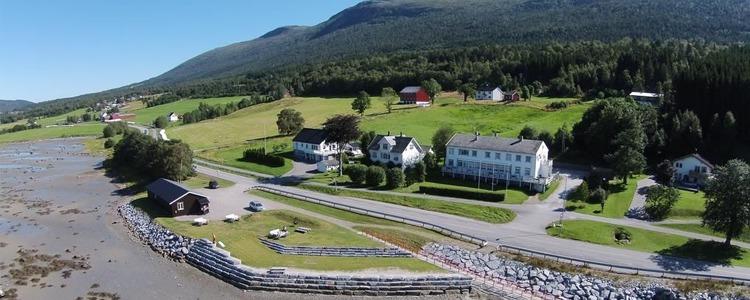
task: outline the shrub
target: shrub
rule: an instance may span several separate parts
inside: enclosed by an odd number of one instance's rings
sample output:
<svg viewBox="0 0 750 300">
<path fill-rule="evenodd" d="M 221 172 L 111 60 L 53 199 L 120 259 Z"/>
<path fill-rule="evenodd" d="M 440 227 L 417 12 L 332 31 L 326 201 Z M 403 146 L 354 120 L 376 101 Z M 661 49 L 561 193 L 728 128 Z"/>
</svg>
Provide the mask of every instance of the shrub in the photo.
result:
<svg viewBox="0 0 750 300">
<path fill-rule="evenodd" d="M 112 148 L 114 145 L 114 141 L 111 139 L 107 139 L 104 143 L 104 148 L 107 149 Z"/>
<path fill-rule="evenodd" d="M 606 201 L 607 195 L 607 191 L 600 187 L 591 192 L 591 193 L 589 197 L 589 202 L 591 203 L 595 203 L 602 204 Z"/>
<path fill-rule="evenodd" d="M 403 186 L 405 181 L 405 175 L 403 171 L 399 166 L 394 168 L 389 168 L 386 172 L 386 187 L 389 189 L 394 189 Z"/>
<path fill-rule="evenodd" d="M 587 181 L 583 181 L 575 190 L 573 194 L 572 195 L 572 199 L 584 201 L 588 201 L 589 197 L 590 197 L 590 193 Z"/>
<path fill-rule="evenodd" d="M 383 181 L 385 177 L 385 171 L 382 167 L 378 166 L 371 166 L 367 168 L 366 175 L 366 184 L 369 186 L 379 186 Z"/>
<path fill-rule="evenodd" d="M 103 130 L 103 137 L 106 138 L 110 138 L 114 136 L 115 135 L 115 131 L 113 127 L 108 125 Z"/>
<path fill-rule="evenodd" d="M 368 168 L 365 166 L 361 164 L 357 164 L 353 165 L 345 166 L 344 173 L 349 176 L 350 180 L 355 184 L 361 184 L 365 181 L 366 175 Z"/>
<path fill-rule="evenodd" d="M 674 205 L 678 200 L 679 196 L 679 192 L 674 188 L 660 185 L 656 185 L 649 188 L 647 192 L 646 202 L 644 208 L 647 214 L 652 218 L 658 220 L 664 219 L 670 212 Z"/>
<path fill-rule="evenodd" d="M 250 162 L 256 163 L 273 167 L 280 167 L 284 165 L 284 160 L 282 157 L 275 155 L 266 153 L 264 148 L 259 148 L 255 149 L 251 148 L 244 151 L 243 156 L 243 160 Z"/>
<path fill-rule="evenodd" d="M 615 240 L 619 243 L 628 243 L 631 241 L 632 235 L 628 230 L 622 227 L 616 227 L 614 231 L 614 236 Z"/>
<path fill-rule="evenodd" d="M 157 128 L 163 129 L 167 127 L 169 123 L 169 121 L 166 116 L 159 116 L 154 120 L 153 125 Z"/>
<path fill-rule="evenodd" d="M 499 202 L 504 201 L 504 194 L 502 194 L 487 192 L 476 190 L 478 191 L 470 191 L 463 189 L 455 189 L 436 187 L 420 186 L 418 191 L 419 193 L 449 197 L 464 198 L 490 202 Z"/>
</svg>

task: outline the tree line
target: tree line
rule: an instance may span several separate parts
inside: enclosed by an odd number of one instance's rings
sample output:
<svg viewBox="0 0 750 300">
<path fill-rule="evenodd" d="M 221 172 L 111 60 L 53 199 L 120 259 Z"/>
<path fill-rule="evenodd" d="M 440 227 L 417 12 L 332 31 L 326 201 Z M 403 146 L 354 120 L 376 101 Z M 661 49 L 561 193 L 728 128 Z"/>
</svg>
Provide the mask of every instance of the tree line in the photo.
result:
<svg viewBox="0 0 750 300">
<path fill-rule="evenodd" d="M 114 145 L 114 150 L 112 158 L 107 164 L 108 167 L 123 171 L 122 174 L 136 174 L 140 176 L 146 176 L 150 178 L 167 178 L 173 180 L 184 180 L 195 174 L 192 167 L 193 152 L 188 145 L 178 140 L 163 141 L 155 139 L 136 130 L 124 130 L 122 139 Z"/>
<path fill-rule="evenodd" d="M 182 118 L 182 123 L 187 124 L 196 123 L 205 120 L 211 119 L 230 114 L 240 109 L 246 108 L 257 104 L 269 102 L 274 100 L 273 98 L 265 95 L 253 94 L 255 95 L 248 96 L 237 102 L 232 102 L 224 104 L 219 104 L 211 105 L 201 102 L 198 108 L 190 112 L 184 114 Z"/>
</svg>

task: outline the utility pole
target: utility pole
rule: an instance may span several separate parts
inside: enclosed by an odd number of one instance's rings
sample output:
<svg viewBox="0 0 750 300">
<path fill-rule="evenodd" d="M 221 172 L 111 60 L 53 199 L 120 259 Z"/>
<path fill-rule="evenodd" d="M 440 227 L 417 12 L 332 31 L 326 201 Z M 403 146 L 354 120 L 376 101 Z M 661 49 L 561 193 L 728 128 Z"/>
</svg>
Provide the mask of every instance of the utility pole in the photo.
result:
<svg viewBox="0 0 750 300">
<path fill-rule="evenodd" d="M 563 223 L 564 215 L 566 211 L 566 198 L 563 198 L 561 214 L 560 215 L 559 225 L 562 229 L 563 226 Z M 567 191 L 567 176 L 565 177 L 564 186 L 564 191 Z"/>
</svg>

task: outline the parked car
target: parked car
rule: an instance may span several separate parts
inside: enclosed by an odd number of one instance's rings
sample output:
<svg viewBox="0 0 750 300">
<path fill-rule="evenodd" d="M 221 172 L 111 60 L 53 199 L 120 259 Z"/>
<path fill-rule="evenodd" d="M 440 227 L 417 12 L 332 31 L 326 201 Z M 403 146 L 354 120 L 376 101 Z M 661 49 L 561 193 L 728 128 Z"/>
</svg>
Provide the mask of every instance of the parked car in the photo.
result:
<svg viewBox="0 0 750 300">
<path fill-rule="evenodd" d="M 249 208 L 254 211 L 259 212 L 264 210 L 265 209 L 262 203 L 255 201 L 251 201 L 249 204 Z"/>
</svg>

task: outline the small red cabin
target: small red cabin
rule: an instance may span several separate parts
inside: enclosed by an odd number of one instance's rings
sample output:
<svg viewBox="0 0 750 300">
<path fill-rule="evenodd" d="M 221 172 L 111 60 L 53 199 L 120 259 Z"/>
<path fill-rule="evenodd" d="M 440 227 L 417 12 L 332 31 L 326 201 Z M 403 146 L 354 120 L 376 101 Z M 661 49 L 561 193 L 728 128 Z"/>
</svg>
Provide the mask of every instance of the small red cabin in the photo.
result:
<svg viewBox="0 0 750 300">
<path fill-rule="evenodd" d="M 430 102 L 430 98 L 428 94 L 425 89 L 419 86 L 407 86 L 401 90 L 399 94 L 400 98 L 400 104 L 426 104 Z"/>
</svg>

